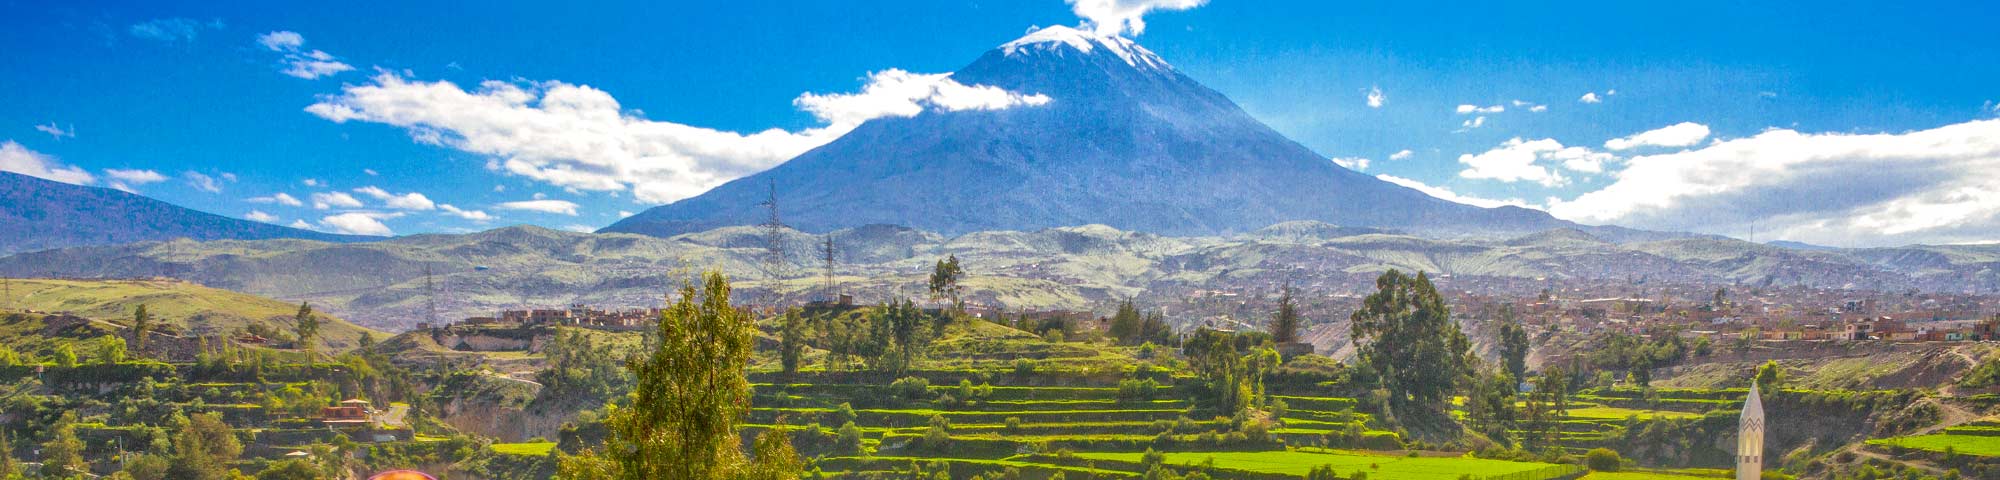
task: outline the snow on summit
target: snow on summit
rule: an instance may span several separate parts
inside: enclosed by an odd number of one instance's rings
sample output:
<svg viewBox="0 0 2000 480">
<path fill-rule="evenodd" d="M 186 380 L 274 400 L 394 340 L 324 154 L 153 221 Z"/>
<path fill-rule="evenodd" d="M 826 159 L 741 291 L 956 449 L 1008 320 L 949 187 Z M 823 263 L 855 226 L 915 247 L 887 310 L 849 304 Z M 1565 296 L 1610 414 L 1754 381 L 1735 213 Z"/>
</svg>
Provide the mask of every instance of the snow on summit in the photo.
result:
<svg viewBox="0 0 2000 480">
<path fill-rule="evenodd" d="M 1037 29 L 1020 38 L 999 46 L 1006 56 L 1012 56 L 1024 51 L 1062 53 L 1065 47 L 1087 54 L 1100 47 L 1121 59 L 1130 66 L 1166 70 L 1173 68 L 1157 55 L 1132 41 L 1117 35 L 1103 35 L 1070 27 L 1058 25 Z"/>
</svg>

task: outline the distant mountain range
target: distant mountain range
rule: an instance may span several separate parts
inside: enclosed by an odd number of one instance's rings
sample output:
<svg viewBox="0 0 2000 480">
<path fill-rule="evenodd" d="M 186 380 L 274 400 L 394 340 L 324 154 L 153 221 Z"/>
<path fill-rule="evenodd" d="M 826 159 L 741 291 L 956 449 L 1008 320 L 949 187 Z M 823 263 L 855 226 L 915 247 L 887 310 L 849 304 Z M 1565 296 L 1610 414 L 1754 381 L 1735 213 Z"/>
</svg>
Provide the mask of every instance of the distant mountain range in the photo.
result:
<svg viewBox="0 0 2000 480">
<path fill-rule="evenodd" d="M 442 321 L 526 306 L 548 307 L 580 303 L 613 307 L 658 305 L 666 291 L 695 269 L 721 269 L 735 279 L 739 299 L 750 302 L 797 302 L 826 293 L 825 264 L 817 249 L 830 236 L 836 246 L 834 288 L 868 302 L 920 297 L 931 263 L 949 254 L 965 260 L 972 301 L 1018 309 L 1106 309 L 1133 296 L 1150 305 L 1189 309 L 1188 296 L 1198 291 L 1268 292 L 1287 280 L 1322 298 L 1353 298 L 1372 286 L 1371 277 L 1388 268 L 1430 272 L 1449 288 L 1522 295 L 1550 285 L 1586 283 L 1627 286 L 1632 292 L 1671 284 L 1777 286 L 1990 293 L 2000 288 L 2000 245 L 1798 250 L 1717 237 L 1615 242 L 1578 229 L 1556 229 L 1505 239 L 1431 239 L 1370 228 L 1342 227 L 1316 222 L 1288 222 L 1229 236 L 1172 237 L 1095 225 L 1024 231 L 985 231 L 952 236 L 895 226 L 869 225 L 819 235 L 783 230 L 787 262 L 775 269 L 766 264 L 766 231 L 756 227 L 729 227 L 665 238 L 627 234 L 585 234 L 530 227 L 511 227 L 463 235 L 417 235 L 361 244 L 297 240 L 152 242 L 59 249 L 0 258 L 0 275 L 111 278 L 166 276 L 269 297 L 311 301 L 332 313 L 377 329 L 401 330 L 427 320 L 427 298 L 436 299 Z M 433 274 L 427 297 L 425 269 Z"/>
<path fill-rule="evenodd" d="M 338 242 L 372 240 L 381 238 L 322 233 L 205 213 L 119 190 L 75 185 L 7 172 L 0 172 L 0 255 L 53 248 L 177 239 L 208 240 L 231 239 L 244 240 L 290 238 Z"/>
<path fill-rule="evenodd" d="M 759 206 L 775 190 L 783 222 L 807 232 L 825 232 L 871 224 L 903 225 L 948 235 L 991 230 L 1027 230 L 1093 224 L 1166 235 L 1209 235 L 1243 233 L 1284 221 L 1311 220 L 1346 226 L 1390 228 L 1430 236 L 1511 236 L 1570 226 L 1615 239 L 1635 232 L 1623 229 L 1576 226 L 1540 211 L 1514 207 L 1482 208 L 1446 201 L 1342 167 L 1262 124 L 1220 93 L 1201 85 L 1133 41 L 1058 26 L 1045 28 L 994 49 L 951 75 L 956 82 L 1049 96 L 1049 104 L 1000 110 L 928 111 L 915 116 L 872 119 L 845 136 L 769 170 L 732 181 L 703 194 L 633 215 L 601 231 L 667 236 L 765 222 L 768 216 Z"/>
</svg>

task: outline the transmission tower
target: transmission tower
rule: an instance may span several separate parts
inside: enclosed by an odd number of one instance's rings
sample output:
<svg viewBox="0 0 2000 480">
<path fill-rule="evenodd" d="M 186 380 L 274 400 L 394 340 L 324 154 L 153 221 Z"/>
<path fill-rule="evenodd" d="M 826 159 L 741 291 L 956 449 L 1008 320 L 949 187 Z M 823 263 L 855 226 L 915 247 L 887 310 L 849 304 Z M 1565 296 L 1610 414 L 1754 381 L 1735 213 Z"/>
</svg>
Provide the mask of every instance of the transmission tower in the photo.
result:
<svg viewBox="0 0 2000 480">
<path fill-rule="evenodd" d="M 433 274 L 431 266 L 427 264 L 424 267 L 424 293 L 426 301 L 426 322 L 431 325 L 438 326 L 437 307 L 435 296 L 435 287 L 433 281 Z"/>
<path fill-rule="evenodd" d="M 835 251 L 833 235 L 830 232 L 825 239 L 823 245 L 824 274 L 825 280 L 826 300 L 833 301 L 836 297 L 838 293 L 835 277 Z"/>
<path fill-rule="evenodd" d="M 758 205 L 767 208 L 768 218 L 764 224 L 766 231 L 767 252 L 765 261 L 767 273 L 774 280 L 782 279 L 784 275 L 785 258 L 784 249 L 784 232 L 785 226 L 781 220 L 777 198 L 775 192 L 775 180 L 771 180 L 767 199 Z"/>
</svg>

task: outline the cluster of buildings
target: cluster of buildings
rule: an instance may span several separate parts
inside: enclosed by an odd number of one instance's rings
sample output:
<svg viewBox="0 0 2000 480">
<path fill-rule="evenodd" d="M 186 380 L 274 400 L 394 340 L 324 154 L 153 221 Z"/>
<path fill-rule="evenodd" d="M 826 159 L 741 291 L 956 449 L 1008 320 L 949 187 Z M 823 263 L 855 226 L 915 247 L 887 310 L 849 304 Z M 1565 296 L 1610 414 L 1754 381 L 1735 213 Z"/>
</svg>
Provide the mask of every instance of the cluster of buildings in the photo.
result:
<svg viewBox="0 0 2000 480">
<path fill-rule="evenodd" d="M 1691 333 L 1738 339 L 1748 336 L 1767 341 L 1864 341 L 1935 342 L 2000 340 L 2000 317 L 1989 313 L 1998 311 L 1991 298 L 1949 295 L 1881 294 L 1844 297 L 1835 292 L 1803 290 L 1757 291 L 1738 300 L 1719 295 L 1708 297 L 1664 295 L 1652 297 L 1615 296 L 1574 300 L 1546 296 L 1510 302 L 1526 323 L 1554 330 L 1588 334 L 1609 331 L 1637 334 L 1663 327 L 1684 327 Z"/>
<path fill-rule="evenodd" d="M 660 318 L 663 310 L 659 308 L 618 310 L 606 310 L 591 308 L 582 304 L 574 304 L 566 309 L 545 309 L 505 310 L 492 317 L 469 317 L 455 325 L 472 326 L 518 327 L 533 326 L 572 326 L 610 330 L 636 330 L 646 328 Z"/>
</svg>

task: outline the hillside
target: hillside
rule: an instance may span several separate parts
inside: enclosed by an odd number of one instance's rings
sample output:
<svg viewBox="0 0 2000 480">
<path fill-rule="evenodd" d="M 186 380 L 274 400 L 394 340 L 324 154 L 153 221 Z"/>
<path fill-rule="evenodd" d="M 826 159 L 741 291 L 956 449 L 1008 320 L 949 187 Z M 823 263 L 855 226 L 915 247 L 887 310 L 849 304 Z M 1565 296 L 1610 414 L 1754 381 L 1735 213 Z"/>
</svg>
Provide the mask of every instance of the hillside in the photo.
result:
<svg viewBox="0 0 2000 480">
<path fill-rule="evenodd" d="M 336 242 L 366 241 L 380 238 L 323 233 L 216 215 L 113 189 L 72 185 L 9 172 L 0 172 L 0 255 L 53 248 L 186 238 L 195 240 L 292 238 Z"/>
<path fill-rule="evenodd" d="M 1443 200 L 1342 167 L 1266 126 L 1220 93 L 1205 86 L 1133 41 L 1053 25 L 993 49 L 951 75 L 958 82 L 1047 97 L 1048 103 L 997 110 L 927 111 L 914 116 L 873 119 L 842 137 L 766 171 L 732 181 L 697 196 L 641 212 L 601 231 L 667 236 L 763 222 L 768 216 L 758 205 L 775 193 L 784 220 L 804 231 L 819 233 L 871 224 L 896 224 L 951 235 L 990 230 L 1032 230 L 1090 224 L 1169 235 L 1239 234 L 1284 221 L 1313 220 L 1349 226 L 1370 226 L 1441 235 L 1514 235 L 1573 225 L 1540 211 L 1515 207 L 1481 208 Z"/>
<path fill-rule="evenodd" d="M 1266 293 L 1287 279 L 1319 296 L 1354 296 L 1378 272 L 1391 268 L 1450 275 L 1440 281 L 1461 288 L 1532 293 L 1554 282 L 1724 284 L 1753 286 L 1985 292 L 2000 284 L 2000 246 L 1916 246 L 1886 249 L 1802 251 L 1715 237 L 1615 244 L 1579 230 L 1556 230 L 1504 240 L 1443 240 L 1305 221 L 1234 236 L 1171 237 L 1090 225 L 1029 231 L 984 231 L 953 237 L 900 227 L 868 226 L 818 235 L 787 230 L 783 238 L 788 257 L 776 280 L 765 261 L 766 232 L 756 227 L 731 227 L 664 238 L 625 234 L 588 234 L 529 227 L 511 227 L 464 235 L 421 235 L 376 242 L 345 244 L 292 240 L 145 243 L 52 250 L 0 258 L 0 275 L 96 278 L 142 278 L 165 276 L 276 298 L 305 300 L 375 328 L 400 331 L 426 320 L 425 269 L 429 267 L 441 320 L 491 314 L 495 309 L 584 303 L 612 307 L 652 307 L 690 265 L 721 269 L 738 280 L 739 296 L 751 302 L 794 301 L 825 294 L 824 261 L 815 253 L 826 238 L 835 240 L 837 288 L 869 303 L 917 296 L 933 261 L 952 254 L 966 262 L 971 301 L 1015 309 L 1106 310 L 1122 298 L 1177 302 L 1199 289 Z M 1199 313 L 1231 315 L 1233 311 L 1207 310 Z"/>
<path fill-rule="evenodd" d="M 154 320 L 179 332 L 213 332 L 226 335 L 251 325 L 259 325 L 278 332 L 290 332 L 299 304 L 174 280 L 77 280 L 11 279 L 10 284 L 11 296 L 0 300 L 0 305 L 9 309 L 72 315 L 129 327 L 135 307 L 144 304 Z M 322 321 L 320 342 L 323 349 L 334 351 L 354 348 L 363 333 L 370 333 L 379 338 L 387 338 L 387 334 L 361 327 L 331 314 L 319 312 Z"/>
</svg>

